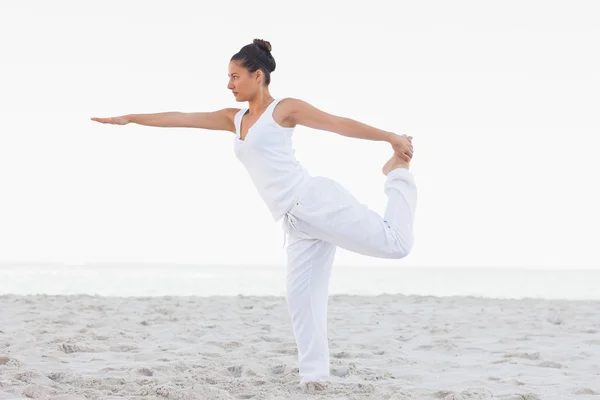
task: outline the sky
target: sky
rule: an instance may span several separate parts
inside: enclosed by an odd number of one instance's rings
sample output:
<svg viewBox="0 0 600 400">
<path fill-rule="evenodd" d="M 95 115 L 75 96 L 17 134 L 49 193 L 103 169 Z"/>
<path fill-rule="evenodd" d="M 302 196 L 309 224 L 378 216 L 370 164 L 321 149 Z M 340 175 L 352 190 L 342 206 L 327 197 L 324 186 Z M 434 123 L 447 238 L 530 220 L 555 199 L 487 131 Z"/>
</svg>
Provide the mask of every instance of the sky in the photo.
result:
<svg viewBox="0 0 600 400">
<path fill-rule="evenodd" d="M 244 108 L 226 88 L 229 58 L 256 37 L 270 42 L 277 65 L 269 91 L 275 97 L 297 97 L 328 113 L 351 118 L 385 130 L 412 135 L 415 152 L 411 167 L 419 190 L 415 226 L 415 245 L 411 254 L 403 260 L 384 260 L 338 250 L 335 263 L 346 265 L 600 268 L 599 152 L 600 118 L 600 28 L 597 23 L 598 5 L 593 1 L 452 1 L 368 1 L 349 6 L 349 2 L 285 2 L 109 1 L 1 1 L 0 6 L 0 33 L 3 39 L 0 63 L 0 263 L 148 263 L 284 265 L 285 261 L 281 223 L 274 222 L 240 162 L 234 157 L 232 132 L 192 129 L 102 125 L 89 119 L 135 113 L 212 111 L 228 107 Z M 386 205 L 381 167 L 392 153 L 392 146 L 298 126 L 293 134 L 297 158 L 312 175 L 330 176 L 348 188 L 359 200 L 382 214 Z"/>
</svg>

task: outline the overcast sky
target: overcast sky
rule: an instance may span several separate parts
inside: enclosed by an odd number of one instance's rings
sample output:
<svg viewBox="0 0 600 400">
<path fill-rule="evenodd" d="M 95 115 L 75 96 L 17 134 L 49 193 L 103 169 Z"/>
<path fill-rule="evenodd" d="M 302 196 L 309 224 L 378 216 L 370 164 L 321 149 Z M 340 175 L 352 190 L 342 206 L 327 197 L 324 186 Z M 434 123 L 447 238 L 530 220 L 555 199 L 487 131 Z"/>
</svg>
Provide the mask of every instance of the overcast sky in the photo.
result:
<svg viewBox="0 0 600 400">
<path fill-rule="evenodd" d="M 226 87 L 229 58 L 256 37 L 270 41 L 277 64 L 270 88 L 273 97 L 298 97 L 329 113 L 349 117 L 382 129 L 414 136 L 415 155 L 411 166 L 420 191 L 415 225 L 416 243 L 412 254 L 404 260 L 380 260 L 339 250 L 336 263 L 420 266 L 457 266 L 600 267 L 599 189 L 600 32 L 596 2 L 483 1 L 368 1 L 350 7 L 348 2 L 228 1 L 224 2 L 72 1 L 1 1 L 0 32 L 3 38 L 0 72 L 0 263 L 22 262 L 81 263 L 114 263 L 280 264 L 285 262 L 281 224 L 274 222 L 233 151 L 233 133 L 193 129 L 101 125 L 88 118 L 168 111 L 211 111 L 227 107 L 246 107 L 247 103 L 237 103 Z M 390 144 L 355 139 L 298 126 L 293 134 L 297 157 L 312 175 L 326 175 L 341 182 L 361 201 L 382 214 L 386 202 L 381 167 L 391 154 Z"/>
</svg>

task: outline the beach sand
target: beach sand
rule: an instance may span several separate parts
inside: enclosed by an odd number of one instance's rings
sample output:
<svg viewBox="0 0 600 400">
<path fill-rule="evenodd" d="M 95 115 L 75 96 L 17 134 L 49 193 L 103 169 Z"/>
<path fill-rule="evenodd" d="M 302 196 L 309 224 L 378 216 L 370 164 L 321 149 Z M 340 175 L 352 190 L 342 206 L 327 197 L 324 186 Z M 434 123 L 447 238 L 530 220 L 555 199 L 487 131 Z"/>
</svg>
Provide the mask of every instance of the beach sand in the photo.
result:
<svg viewBox="0 0 600 400">
<path fill-rule="evenodd" d="M 63 400 L 88 399 L 259 399 L 288 400 L 311 398 L 328 399 L 519 399 L 600 399 L 600 301 L 526 300 L 499 300 L 469 297 L 439 297 L 390 295 L 368 296 L 332 295 L 329 304 L 329 334 L 332 378 L 327 383 L 299 386 L 296 348 L 284 298 L 263 296 L 205 297 L 107 297 L 83 295 L 61 296 L 39 295 L 32 296 L 4 295 L 0 297 L 0 399 L 33 398 Z"/>
</svg>

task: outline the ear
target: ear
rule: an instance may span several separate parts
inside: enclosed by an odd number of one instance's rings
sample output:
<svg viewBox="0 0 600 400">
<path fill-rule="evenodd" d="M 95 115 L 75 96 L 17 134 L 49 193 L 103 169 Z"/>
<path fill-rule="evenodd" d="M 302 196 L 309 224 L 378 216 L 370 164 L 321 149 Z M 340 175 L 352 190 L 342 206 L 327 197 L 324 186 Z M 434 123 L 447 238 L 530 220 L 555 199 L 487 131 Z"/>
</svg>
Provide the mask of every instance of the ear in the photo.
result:
<svg viewBox="0 0 600 400">
<path fill-rule="evenodd" d="M 259 69 L 255 72 L 256 76 L 255 79 L 257 82 L 260 81 L 260 78 L 263 77 L 263 73 L 261 69 Z"/>
</svg>

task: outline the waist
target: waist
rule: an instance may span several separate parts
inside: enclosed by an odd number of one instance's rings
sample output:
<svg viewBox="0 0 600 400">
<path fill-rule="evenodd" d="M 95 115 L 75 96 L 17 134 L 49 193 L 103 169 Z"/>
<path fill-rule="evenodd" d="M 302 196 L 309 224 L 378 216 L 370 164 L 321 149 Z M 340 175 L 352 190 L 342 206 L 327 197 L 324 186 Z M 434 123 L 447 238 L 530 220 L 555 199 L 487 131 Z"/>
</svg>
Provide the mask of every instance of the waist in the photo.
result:
<svg viewBox="0 0 600 400">
<path fill-rule="evenodd" d="M 299 198 L 302 191 L 310 179 L 310 176 L 306 170 L 302 169 L 292 174 L 282 174 L 276 178 L 268 179 L 264 177 L 262 179 L 258 178 L 253 179 L 260 196 L 269 209 L 273 217 L 276 221 L 282 218 L 286 213 L 290 211 Z"/>
</svg>

